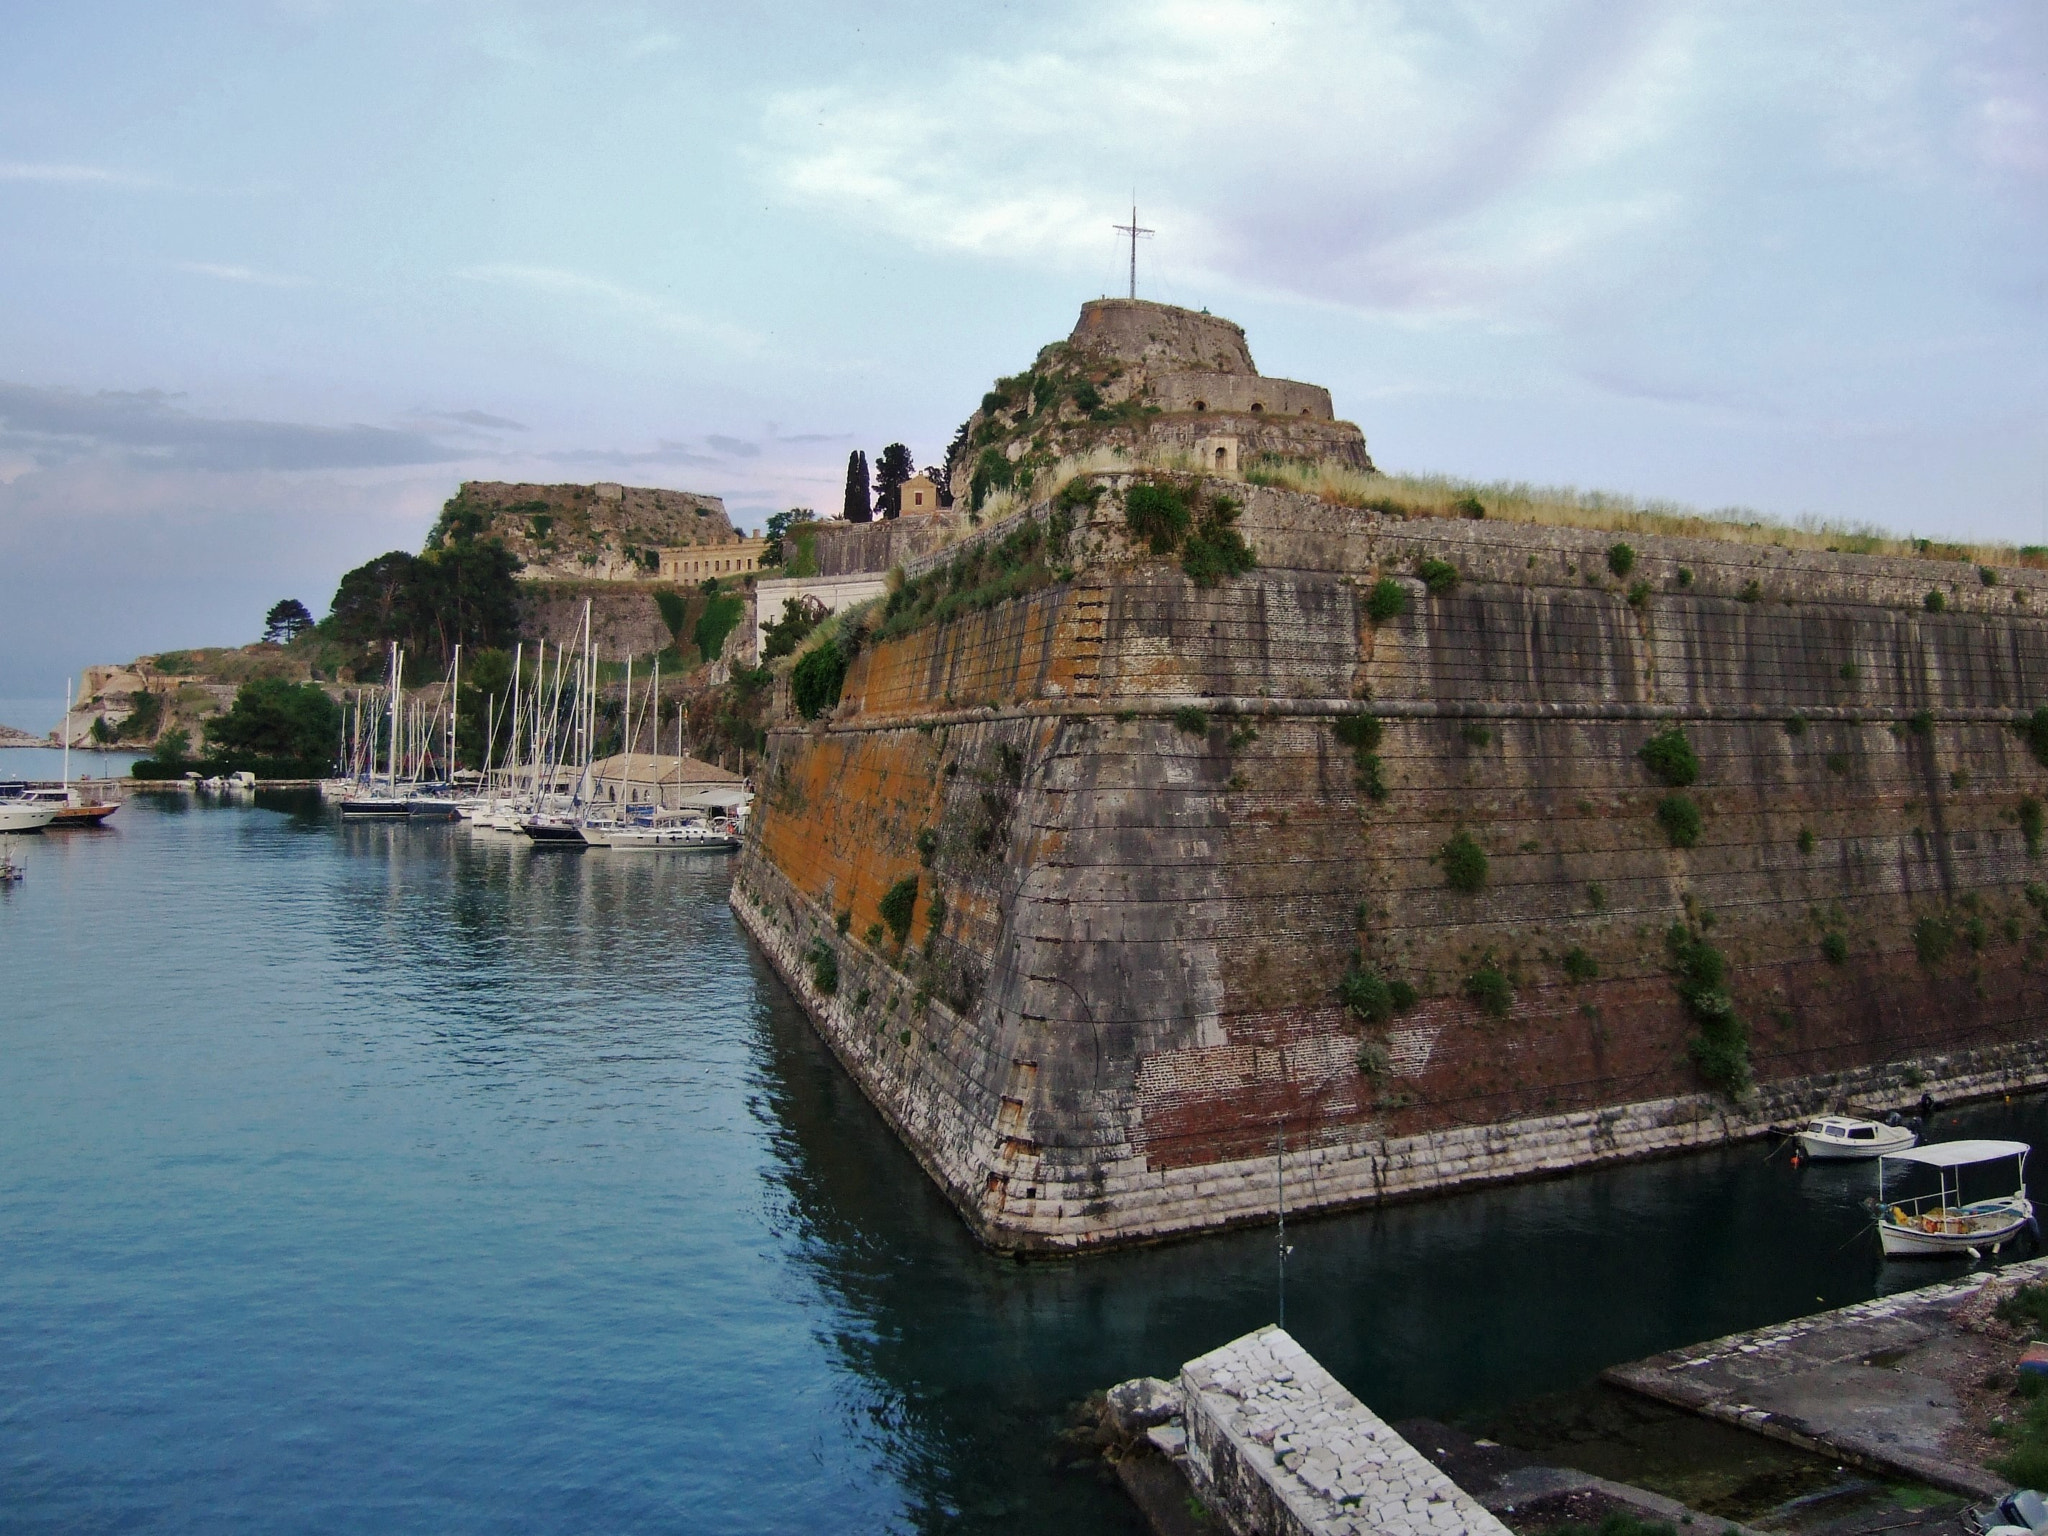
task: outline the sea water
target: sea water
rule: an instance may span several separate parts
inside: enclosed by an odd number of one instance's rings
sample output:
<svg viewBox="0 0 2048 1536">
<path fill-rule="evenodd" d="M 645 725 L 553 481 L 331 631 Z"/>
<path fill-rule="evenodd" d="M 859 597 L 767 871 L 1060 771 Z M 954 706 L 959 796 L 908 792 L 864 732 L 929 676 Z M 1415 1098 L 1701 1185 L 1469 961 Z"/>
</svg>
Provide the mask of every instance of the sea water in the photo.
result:
<svg viewBox="0 0 2048 1536">
<path fill-rule="evenodd" d="M 131 799 L 107 829 L 16 839 L 27 880 L 0 891 L 0 1528 L 57 1531 L 874 1531 L 1132 1532 L 1140 1526 L 1111 1481 L 1062 1435 L 1077 1401 L 1124 1376 L 1156 1373 L 1274 1318 L 1280 1276 L 1273 1232 L 1248 1231 L 1075 1260 L 1021 1263 L 982 1251 L 820 1043 L 727 909 L 728 865 L 719 855 L 549 851 L 457 825 L 342 824 L 305 795 L 240 803 L 165 794 Z M 1869 1296 L 1901 1281 L 1868 1232 L 1869 1165 L 1802 1168 L 1758 1145 L 1289 1226 L 1287 1325 L 1339 1378 L 1387 1416 L 1469 1414 L 1587 1380 L 1607 1363 Z M 2043 1111 L 2028 1102 L 1944 1117 L 1944 1133 L 2040 1133 Z"/>
</svg>

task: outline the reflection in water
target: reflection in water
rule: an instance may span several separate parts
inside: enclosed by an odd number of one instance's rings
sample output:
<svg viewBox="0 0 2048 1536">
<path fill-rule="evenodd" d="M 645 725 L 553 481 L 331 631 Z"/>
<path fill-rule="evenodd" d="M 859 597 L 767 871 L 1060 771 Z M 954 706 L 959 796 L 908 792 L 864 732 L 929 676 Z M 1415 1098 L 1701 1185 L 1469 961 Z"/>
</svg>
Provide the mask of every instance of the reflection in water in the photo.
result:
<svg viewBox="0 0 2048 1536">
<path fill-rule="evenodd" d="M 0 1523 L 429 1529 L 1133 1531 L 1135 1516 L 1093 1469 L 1062 1468 L 1055 1435 L 1075 1400 L 1126 1375 L 1161 1372 L 1273 1315 L 1273 1236 L 1257 1230 L 1077 1261 L 1016 1263 L 982 1251 L 814 1035 L 730 916 L 722 858 L 549 852 L 454 826 L 338 825 L 310 799 L 265 797 L 253 808 L 136 801 L 114 837 L 50 839 L 34 879 L 0 909 L 0 969 L 14 989 L 0 1019 L 1 1376 L 16 1389 L 0 1410 Z M 1467 1415 L 1584 1381 L 1615 1360 L 1870 1295 L 1885 1276 L 1862 1207 L 1870 1170 L 1788 1165 L 1750 1148 L 1302 1224 L 1291 1231 L 1289 1324 L 1337 1375 L 1385 1414 Z M 1944 1118 L 1946 1133 L 2044 1130 L 2033 1104 Z"/>
</svg>

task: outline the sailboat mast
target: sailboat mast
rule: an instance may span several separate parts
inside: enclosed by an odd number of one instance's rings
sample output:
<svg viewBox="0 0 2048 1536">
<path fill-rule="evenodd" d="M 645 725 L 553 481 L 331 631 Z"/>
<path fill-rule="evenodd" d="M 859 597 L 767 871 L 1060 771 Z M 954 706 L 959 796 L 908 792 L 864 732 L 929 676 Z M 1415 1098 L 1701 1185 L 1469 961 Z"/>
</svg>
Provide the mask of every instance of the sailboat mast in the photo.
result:
<svg viewBox="0 0 2048 1536">
<path fill-rule="evenodd" d="M 452 671 L 448 692 L 448 720 L 446 732 L 446 761 L 447 777 L 452 787 L 456 768 L 456 712 L 459 701 L 459 685 L 460 663 L 462 646 L 459 641 L 454 648 Z"/>
<path fill-rule="evenodd" d="M 66 689 L 66 705 L 63 748 L 63 782 L 68 798 L 69 782 L 69 748 L 72 732 L 72 722 L 74 698 L 72 681 L 67 674 Z"/>
</svg>

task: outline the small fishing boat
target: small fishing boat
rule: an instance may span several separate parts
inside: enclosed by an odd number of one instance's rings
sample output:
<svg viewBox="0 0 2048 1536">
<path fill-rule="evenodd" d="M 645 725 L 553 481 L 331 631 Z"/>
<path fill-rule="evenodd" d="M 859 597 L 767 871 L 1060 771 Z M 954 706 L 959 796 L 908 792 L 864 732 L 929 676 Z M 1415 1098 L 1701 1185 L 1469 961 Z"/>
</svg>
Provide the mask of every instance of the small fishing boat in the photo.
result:
<svg viewBox="0 0 2048 1536">
<path fill-rule="evenodd" d="M 1829 1115 L 1816 1118 L 1795 1135 L 1806 1157 L 1819 1160 L 1867 1159 L 1911 1148 L 1918 1142 L 1918 1130 L 1907 1124 L 1891 1124 L 1844 1116 Z"/>
<path fill-rule="evenodd" d="M 2034 1228 L 2034 1208 L 2026 1192 L 2024 1169 L 2030 1146 L 2020 1141 L 1965 1140 L 1935 1144 L 1881 1155 L 1879 1171 L 1878 1226 L 1885 1256 L 1980 1256 L 1986 1250 L 1994 1253 L 2025 1229 Z M 2010 1162 L 2013 1192 L 1964 1202 L 1961 1189 L 1963 1170 L 1981 1166 L 1995 1169 Z M 1936 1172 L 1938 1191 L 1911 1198 L 1888 1199 L 1885 1186 L 1896 1175 L 1902 1178 L 1921 1168 Z"/>
</svg>

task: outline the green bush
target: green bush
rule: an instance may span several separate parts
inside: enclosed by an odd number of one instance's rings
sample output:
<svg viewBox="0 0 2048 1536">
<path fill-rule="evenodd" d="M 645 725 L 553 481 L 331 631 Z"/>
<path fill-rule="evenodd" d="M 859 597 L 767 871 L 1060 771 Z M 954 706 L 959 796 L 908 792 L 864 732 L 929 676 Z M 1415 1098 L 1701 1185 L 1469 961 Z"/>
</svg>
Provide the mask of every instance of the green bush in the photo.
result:
<svg viewBox="0 0 2048 1536">
<path fill-rule="evenodd" d="M 1440 860 L 1448 883 L 1452 889 L 1466 893 L 1476 893 L 1486 885 L 1489 862 L 1483 848 L 1467 830 L 1460 829 L 1440 849 Z"/>
<path fill-rule="evenodd" d="M 664 589 L 652 594 L 663 623 L 675 643 L 680 646 L 682 629 L 687 619 L 687 600 L 680 594 L 672 590 Z"/>
<path fill-rule="evenodd" d="M 1938 590 L 1929 590 L 1923 600 L 1923 605 L 1926 611 L 1932 613 L 1940 613 L 1944 611 L 1946 606 L 1946 599 L 1944 594 Z"/>
<path fill-rule="evenodd" d="M 1639 610 L 1645 608 L 1652 590 L 1648 582 L 1639 580 L 1630 587 L 1627 596 L 1627 602 L 1631 607 Z"/>
<path fill-rule="evenodd" d="M 1145 541 L 1154 555 L 1163 556 L 1173 553 L 1189 530 L 1193 515 L 1186 496 L 1176 485 L 1142 481 L 1129 487 L 1124 498 L 1126 523 L 1133 536 Z"/>
<path fill-rule="evenodd" d="M 935 828 L 927 827 L 920 830 L 915 839 L 915 844 L 922 865 L 929 868 L 932 863 L 938 846 L 938 836 Z"/>
<path fill-rule="evenodd" d="M 835 915 L 834 925 L 836 932 L 843 936 L 849 932 L 852 919 L 851 910 L 842 910 Z"/>
<path fill-rule="evenodd" d="M 1816 845 L 1816 838 L 1811 829 L 1802 827 L 1797 838 L 1797 845 L 1801 854 L 1808 857 L 1814 852 Z"/>
<path fill-rule="evenodd" d="M 894 882 L 883 895 L 879 904 L 879 913 L 898 943 L 905 942 L 911 927 L 919 885 L 917 875 L 906 875 Z"/>
<path fill-rule="evenodd" d="M 1650 737 L 1639 751 L 1639 757 L 1653 776 L 1669 788 L 1685 788 L 1696 782 L 1700 766 L 1699 759 L 1683 731 L 1675 726 Z"/>
<path fill-rule="evenodd" d="M 1188 705 L 1176 708 L 1172 714 L 1172 721 L 1176 729 L 1189 735 L 1205 735 L 1209 726 L 1209 715 L 1197 706 Z"/>
<path fill-rule="evenodd" d="M 791 699 L 798 713 L 807 719 L 815 719 L 838 704 L 849 661 L 835 641 L 828 640 L 799 658 L 791 673 Z"/>
<path fill-rule="evenodd" d="M 232 772 L 244 768 L 274 778 L 315 777 L 325 773 L 334 759 L 342 722 L 341 708 L 320 685 L 265 678 L 242 684 L 229 711 L 207 723 L 208 767 L 215 772 Z M 157 758 L 164 760 L 160 743 Z"/>
<path fill-rule="evenodd" d="M 1822 935 L 1820 947 L 1823 958 L 1831 965 L 1839 966 L 1845 963 L 1848 957 L 1848 943 L 1845 935 L 1838 931 L 1828 931 Z"/>
<path fill-rule="evenodd" d="M 1396 1013 L 1404 1012 L 1413 1007 L 1419 999 L 1417 989 L 1409 982 L 1400 979 L 1390 981 L 1389 988 Z"/>
<path fill-rule="evenodd" d="M 1808 721 L 1803 715 L 1795 714 L 1786 719 L 1783 723 L 1786 734 L 1795 739 L 1803 737 L 1808 729 Z"/>
<path fill-rule="evenodd" d="M 1923 709 L 1916 712 L 1908 719 L 1907 726 L 1912 734 L 1923 737 L 1931 737 L 1935 723 L 1931 711 Z"/>
<path fill-rule="evenodd" d="M 1608 567 L 1616 578 L 1626 578 L 1634 567 L 1636 560 L 1636 553 L 1631 546 L 1624 542 L 1618 542 L 1609 548 L 1606 555 Z"/>
<path fill-rule="evenodd" d="M 1561 964 L 1566 977 L 1574 983 L 1583 983 L 1597 978 L 1599 974 L 1598 962 L 1581 946 L 1575 946 L 1564 954 Z"/>
<path fill-rule="evenodd" d="M 1752 579 L 1745 584 L 1738 594 L 1738 599 L 1743 602 L 1753 604 L 1761 601 L 1763 597 L 1763 591 L 1758 580 Z"/>
<path fill-rule="evenodd" d="M 1342 715 L 1333 723 L 1333 732 L 1339 741 L 1357 751 L 1374 751 L 1380 745 L 1383 734 L 1383 722 L 1370 713 Z"/>
<path fill-rule="evenodd" d="M 1056 508 L 1067 513 L 1075 513 L 1084 507 L 1093 508 L 1107 489 L 1103 484 L 1084 476 L 1077 476 L 1062 486 L 1054 499 Z"/>
<path fill-rule="evenodd" d="M 1229 497 L 1214 497 L 1207 502 L 1191 533 L 1187 536 L 1182 553 L 1182 570 L 1197 587 L 1215 587 L 1228 577 L 1245 574 L 1256 567 L 1256 556 L 1234 526 L 1243 509 L 1239 503 Z"/>
<path fill-rule="evenodd" d="M 2025 741 L 2036 759 L 2043 766 L 2048 768 L 2048 704 L 2036 708 L 2030 715 L 2022 717 L 2015 722 L 2015 728 Z"/>
<path fill-rule="evenodd" d="M 724 593 L 711 598 L 695 624 L 692 637 L 702 660 L 708 662 L 718 659 L 727 638 L 743 617 L 745 604 L 742 597 L 733 593 Z"/>
<path fill-rule="evenodd" d="M 2018 822 L 2030 856 L 2039 856 L 2041 849 L 2044 830 L 2044 812 L 2042 800 L 2030 794 L 2022 797 L 2017 810 Z"/>
<path fill-rule="evenodd" d="M 1681 567 L 1676 573 L 1676 583 L 1681 588 L 1689 588 L 1694 580 L 1694 574 L 1689 568 Z"/>
<path fill-rule="evenodd" d="M 1339 995 L 1352 1013 L 1369 1024 L 1382 1024 L 1392 1017 L 1395 1009 L 1392 990 L 1387 980 L 1375 969 L 1364 965 L 1355 956 L 1339 985 Z"/>
<path fill-rule="evenodd" d="M 1688 849 L 1697 845 L 1703 824 L 1700 809 L 1690 797 L 1674 793 L 1661 798 L 1656 810 L 1656 817 L 1674 848 Z"/>
<path fill-rule="evenodd" d="M 810 969 L 814 984 L 820 993 L 829 996 L 836 994 L 839 978 L 838 966 L 835 950 L 821 938 L 813 944 L 810 954 Z"/>
<path fill-rule="evenodd" d="M 1487 512 L 1482 501 L 1474 495 L 1466 494 L 1455 499 L 1452 503 L 1452 509 L 1462 517 L 1474 520 L 1484 520 Z"/>
<path fill-rule="evenodd" d="M 935 887 L 927 906 L 927 940 L 940 935 L 948 910 L 943 891 Z"/>
<path fill-rule="evenodd" d="M 1484 1012 L 1495 1017 L 1504 1017 L 1510 1010 L 1514 1000 L 1514 988 L 1508 976 L 1489 960 L 1465 979 L 1464 989 L 1467 997 Z"/>
<path fill-rule="evenodd" d="M 1487 726 L 1474 722 L 1461 727 L 1460 734 L 1461 740 L 1470 747 L 1483 748 L 1491 744 L 1492 734 Z"/>
<path fill-rule="evenodd" d="M 1431 557 L 1420 560 L 1416 573 L 1432 596 L 1444 596 L 1454 590 L 1459 582 L 1460 574 L 1456 566 L 1446 561 Z"/>
<path fill-rule="evenodd" d="M 1978 572 L 1981 584 L 1986 587 L 1993 587 L 1997 585 L 1999 580 L 1999 574 L 1994 568 L 1987 566 L 1978 566 Z"/>
<path fill-rule="evenodd" d="M 1945 915 L 1929 915 L 1916 920 L 1912 930 L 1912 939 L 1916 955 L 1922 966 L 1930 970 L 1938 969 L 1947 959 L 1953 948 L 1956 936 L 1953 925 Z"/>
<path fill-rule="evenodd" d="M 1366 611 L 1369 621 L 1376 626 L 1405 615 L 1409 605 L 1409 596 L 1406 588 L 1394 578 L 1383 577 L 1375 582 L 1368 592 L 1366 603 Z"/>
<path fill-rule="evenodd" d="M 1391 1057 L 1386 1045 L 1368 1040 L 1360 1045 L 1356 1058 L 1357 1067 L 1361 1075 L 1375 1078 L 1383 1076 L 1391 1069 Z"/>
<path fill-rule="evenodd" d="M 1707 1084 L 1731 1099 L 1741 1098 L 1751 1083 L 1747 1026 L 1738 1015 L 1728 985 L 1725 957 L 1698 933 L 1677 922 L 1667 933 L 1667 947 L 1676 976 L 1676 991 L 1699 1030 L 1688 1048 L 1698 1071 Z"/>
</svg>

